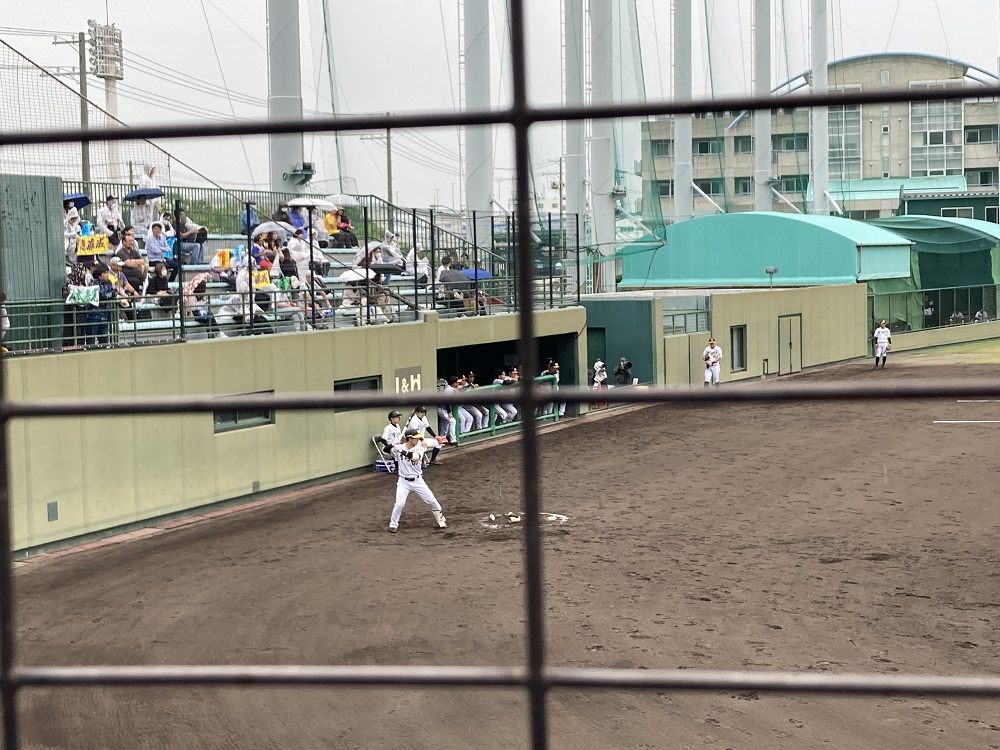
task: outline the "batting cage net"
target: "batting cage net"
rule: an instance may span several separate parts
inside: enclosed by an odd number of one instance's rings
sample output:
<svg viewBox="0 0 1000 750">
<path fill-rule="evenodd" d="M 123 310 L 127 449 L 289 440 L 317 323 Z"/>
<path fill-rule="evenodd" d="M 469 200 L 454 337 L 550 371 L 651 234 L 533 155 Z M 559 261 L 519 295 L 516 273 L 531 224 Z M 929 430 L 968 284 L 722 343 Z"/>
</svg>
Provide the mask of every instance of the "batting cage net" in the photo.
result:
<svg viewBox="0 0 1000 750">
<path fill-rule="evenodd" d="M 0 453 L 5 461 L 0 476 L 0 696 L 3 712 L 3 748 L 13 750 L 22 746 L 19 696 L 37 689 L 227 686 L 251 688 L 266 686 L 346 686 L 374 688 L 422 687 L 521 690 L 527 698 L 528 747 L 539 750 L 550 747 L 551 691 L 560 688 L 609 691 L 696 691 L 818 693 L 837 695 L 899 695 L 1000 697 L 1000 677 L 993 675 L 838 674 L 826 671 L 716 671 L 697 669 L 646 669 L 642 666 L 597 668 L 555 667 L 547 661 L 546 592 L 543 576 L 541 465 L 538 429 L 532 419 L 524 422 L 522 441 L 523 576 L 525 652 L 518 666 L 220 664 L 160 665 L 119 664 L 19 665 L 17 658 L 10 491 L 12 446 L 8 438 L 11 421 L 94 416 L 94 403 L 78 400 L 9 400 L 6 364 L 0 371 Z M 513 127 L 517 170 L 517 258 L 522 271 L 517 280 L 520 298 L 532 299 L 533 276 L 529 131 L 533 124 L 570 120 L 653 116 L 733 110 L 769 111 L 775 104 L 770 98 L 737 98 L 675 103 L 667 101 L 577 108 L 537 107 L 529 104 L 526 71 L 525 0 L 509 0 L 513 100 L 510 107 L 489 112 L 319 118 L 306 124 L 260 122 L 132 128 L 127 136 L 105 121 L 90 134 L 102 139 L 96 166 L 111 170 L 106 154 L 121 142 L 185 136 L 254 135 L 301 130 L 332 132 L 501 124 Z M 995 379 L 942 382 L 913 379 L 876 389 L 854 384 L 752 384 L 705 391 L 667 388 L 595 390 L 567 387 L 558 391 L 565 403 L 704 404 L 877 400 L 951 398 L 1000 398 L 1000 386 Z M 408 410 L 417 405 L 396 393 L 349 390 L 321 394 L 119 398 L 114 407 L 131 414 L 158 415 L 225 412 L 369 408 Z M 81 155 L 72 96 L 45 115 L 40 93 L 36 102 L 20 108 L 8 100 L 3 106 L 6 118 L 19 110 L 16 128 L 3 127 L 0 146 L 17 151 L 21 164 L 40 169 L 58 156 L 71 161 Z M 942 92 L 885 89 L 800 97 L 796 106 L 824 106 L 833 103 L 928 100 Z M 539 372 L 535 313 L 527 308 L 517 318 L 520 360 L 526 372 Z M 421 395 L 425 405 L 489 404 L 496 396 L 469 391 L 454 395 L 431 391 Z M 552 396 L 528 377 L 515 397 L 519 409 L 532 414 Z M 134 160 L 144 160 L 155 147 L 135 145 Z M 975 96 L 1000 96 L 1000 86 L 978 88 Z M 36 81 L 37 73 L 26 68 L 16 73 Z M 246 616 L 253 617 L 253 602 L 249 602 Z M 19 62 L 7 51 L 6 63 Z"/>
</svg>

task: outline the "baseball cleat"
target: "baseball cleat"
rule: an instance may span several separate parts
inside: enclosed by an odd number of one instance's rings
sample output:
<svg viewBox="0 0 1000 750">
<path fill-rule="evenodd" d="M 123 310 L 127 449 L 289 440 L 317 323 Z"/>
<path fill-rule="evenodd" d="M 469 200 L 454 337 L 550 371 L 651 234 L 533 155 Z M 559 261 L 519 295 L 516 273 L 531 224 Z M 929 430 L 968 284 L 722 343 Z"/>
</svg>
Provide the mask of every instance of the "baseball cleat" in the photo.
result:
<svg viewBox="0 0 1000 750">
<path fill-rule="evenodd" d="M 432 511 L 439 528 L 443 529 L 447 528 L 447 523 L 445 517 L 441 511 Z"/>
<path fill-rule="evenodd" d="M 388 530 L 390 534 L 391 533 L 397 533 L 398 529 L 397 527 L 393 526 L 389 526 Z"/>
</svg>

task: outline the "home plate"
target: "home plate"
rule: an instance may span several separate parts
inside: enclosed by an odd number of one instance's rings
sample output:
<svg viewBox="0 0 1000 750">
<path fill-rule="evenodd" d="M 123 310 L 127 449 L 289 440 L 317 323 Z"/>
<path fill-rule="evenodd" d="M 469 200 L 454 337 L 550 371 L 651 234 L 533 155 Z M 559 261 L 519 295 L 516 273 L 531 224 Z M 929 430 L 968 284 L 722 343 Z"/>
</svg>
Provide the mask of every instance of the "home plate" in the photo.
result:
<svg viewBox="0 0 1000 750">
<path fill-rule="evenodd" d="M 524 515 L 515 511 L 501 514 L 492 513 L 480 519 L 480 525 L 485 529 L 520 528 L 523 524 Z M 561 514 L 541 512 L 538 517 L 540 526 L 563 525 L 570 521 L 568 516 Z"/>
</svg>

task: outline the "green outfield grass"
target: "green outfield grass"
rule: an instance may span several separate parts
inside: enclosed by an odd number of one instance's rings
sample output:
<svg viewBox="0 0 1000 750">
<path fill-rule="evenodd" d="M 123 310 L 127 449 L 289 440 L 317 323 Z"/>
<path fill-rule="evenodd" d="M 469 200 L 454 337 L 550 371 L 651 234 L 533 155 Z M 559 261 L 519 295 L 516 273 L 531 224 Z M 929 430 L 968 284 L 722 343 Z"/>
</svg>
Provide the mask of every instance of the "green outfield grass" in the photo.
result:
<svg viewBox="0 0 1000 750">
<path fill-rule="evenodd" d="M 929 360 L 942 361 L 946 360 L 951 362 L 971 364 L 1000 364 L 1000 338 L 991 340 L 956 344 L 900 354 L 901 358 L 917 360 L 924 362 Z"/>
</svg>

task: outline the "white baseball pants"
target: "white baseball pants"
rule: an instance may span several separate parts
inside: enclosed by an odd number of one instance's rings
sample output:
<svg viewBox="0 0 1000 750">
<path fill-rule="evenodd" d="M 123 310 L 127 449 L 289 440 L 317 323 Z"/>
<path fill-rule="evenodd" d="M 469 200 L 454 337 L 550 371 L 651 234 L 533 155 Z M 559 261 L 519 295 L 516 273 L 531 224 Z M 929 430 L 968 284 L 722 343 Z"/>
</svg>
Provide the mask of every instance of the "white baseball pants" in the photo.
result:
<svg viewBox="0 0 1000 750">
<path fill-rule="evenodd" d="M 878 358 L 885 357 L 888 349 L 888 344 L 876 344 L 875 351 L 875 357 Z"/>
<path fill-rule="evenodd" d="M 705 383 L 711 383 L 718 384 L 720 377 L 720 363 L 715 363 L 710 366 L 705 368 Z"/>
<path fill-rule="evenodd" d="M 395 503 L 391 513 L 390 524 L 391 529 L 398 527 L 401 515 L 410 493 L 414 493 L 434 511 L 441 511 L 440 504 L 422 477 L 412 480 L 399 476 L 397 483 Z"/>
<path fill-rule="evenodd" d="M 472 431 L 475 420 L 473 415 L 467 407 L 462 406 L 458 408 L 458 414 L 460 422 L 460 428 L 462 433 L 465 434 Z"/>
</svg>

